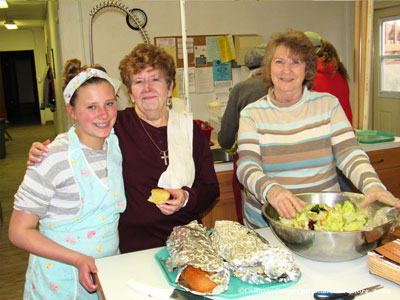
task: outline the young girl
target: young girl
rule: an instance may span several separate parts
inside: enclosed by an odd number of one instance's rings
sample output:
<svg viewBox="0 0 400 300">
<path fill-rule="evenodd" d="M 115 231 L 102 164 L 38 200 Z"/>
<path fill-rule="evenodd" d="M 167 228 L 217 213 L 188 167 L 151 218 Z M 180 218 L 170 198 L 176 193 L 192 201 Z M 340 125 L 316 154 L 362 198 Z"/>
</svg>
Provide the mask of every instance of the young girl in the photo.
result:
<svg viewBox="0 0 400 300">
<path fill-rule="evenodd" d="M 15 196 L 14 207 L 9 226 L 9 239 L 16 246 L 31 252 L 26 278 L 24 299 L 98 299 L 94 292 L 97 288 L 91 278 L 91 273 L 96 273 L 95 258 L 117 254 L 119 245 L 117 229 L 120 213 L 125 210 L 126 204 L 122 174 L 122 158 L 117 137 L 112 130 L 118 114 L 113 82 L 106 73 L 96 68 L 81 68 L 80 60 L 72 59 L 66 63 L 64 71 L 64 97 L 68 114 L 77 123 L 66 133 L 60 134 L 48 147 L 47 157 L 42 158 L 42 162 L 28 168 L 23 181 Z M 40 227 L 36 229 L 39 221 Z"/>
</svg>

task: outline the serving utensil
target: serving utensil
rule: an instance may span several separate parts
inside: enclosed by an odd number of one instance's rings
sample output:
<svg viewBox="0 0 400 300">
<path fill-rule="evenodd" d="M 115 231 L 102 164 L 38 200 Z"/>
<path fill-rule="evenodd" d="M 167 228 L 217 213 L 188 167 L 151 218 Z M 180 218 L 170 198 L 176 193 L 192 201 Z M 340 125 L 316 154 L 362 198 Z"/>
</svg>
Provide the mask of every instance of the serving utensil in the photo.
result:
<svg viewBox="0 0 400 300">
<path fill-rule="evenodd" d="M 151 297 L 155 297 L 161 299 L 169 299 L 188 300 L 192 300 L 211 299 L 204 296 L 193 294 L 189 292 L 174 288 L 158 288 L 145 283 L 139 282 L 133 279 L 128 280 L 128 284 L 131 288 L 140 292 L 148 295 Z"/>
<path fill-rule="evenodd" d="M 320 291 L 314 293 L 314 299 L 319 300 L 331 300 L 335 299 L 337 300 L 341 299 L 346 300 L 354 299 L 357 296 L 363 295 L 366 293 L 372 292 L 379 289 L 383 288 L 383 286 L 379 285 L 373 285 L 375 286 L 368 287 L 351 293 L 347 292 L 341 293 L 334 293 L 330 292 Z"/>
</svg>

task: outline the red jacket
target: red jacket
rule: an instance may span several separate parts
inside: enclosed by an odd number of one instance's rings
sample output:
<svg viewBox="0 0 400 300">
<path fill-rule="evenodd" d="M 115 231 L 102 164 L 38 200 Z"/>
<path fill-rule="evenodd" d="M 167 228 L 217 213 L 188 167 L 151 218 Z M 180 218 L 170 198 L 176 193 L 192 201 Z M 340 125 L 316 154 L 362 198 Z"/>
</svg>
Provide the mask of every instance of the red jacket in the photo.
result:
<svg viewBox="0 0 400 300">
<path fill-rule="evenodd" d="M 347 82 L 339 72 L 336 72 L 332 78 L 333 65 L 331 63 L 324 72 L 323 68 L 322 59 L 318 57 L 318 66 L 316 75 L 313 84 L 313 90 L 319 92 L 326 92 L 331 94 L 337 97 L 351 125 L 352 123 L 352 114 L 351 107 L 349 99 L 349 86 Z"/>
</svg>

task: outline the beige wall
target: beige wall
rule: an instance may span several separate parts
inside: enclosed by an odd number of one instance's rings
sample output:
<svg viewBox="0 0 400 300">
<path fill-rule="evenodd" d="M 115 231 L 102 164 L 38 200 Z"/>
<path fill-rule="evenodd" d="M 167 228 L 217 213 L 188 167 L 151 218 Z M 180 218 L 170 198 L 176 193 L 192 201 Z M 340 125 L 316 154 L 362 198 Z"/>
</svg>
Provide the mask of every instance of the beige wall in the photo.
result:
<svg viewBox="0 0 400 300">
<path fill-rule="evenodd" d="M 264 36 L 266 41 L 273 32 L 293 28 L 305 31 L 316 31 L 335 45 L 351 76 L 352 76 L 353 27 L 354 1 L 262 1 L 250 0 L 246 1 L 224 0 L 217 1 L 197 0 L 186 0 L 187 35 L 218 34 L 256 34 Z M 96 0 L 49 0 L 47 19 L 43 28 L 9 31 L 0 28 L 0 51 L 34 50 L 37 76 L 39 99 L 42 100 L 43 80 L 46 68 L 45 53 L 53 48 L 57 68 L 56 81 L 57 113 L 53 115 L 48 108 L 41 112 L 42 123 L 54 119 L 57 132 L 65 131 L 70 125 L 67 119 L 61 89 L 62 67 L 67 58 L 76 57 L 88 64 L 90 63 L 89 42 L 89 12 L 100 2 Z M 114 78 L 119 79 L 118 65 L 120 60 L 138 43 L 142 42 L 140 35 L 127 26 L 124 13 L 120 10 L 108 8 L 98 13 L 93 22 L 94 58 L 96 63 L 102 64 Z M 121 2 L 129 8 L 139 7 L 147 13 L 148 23 L 146 27 L 152 42 L 155 36 L 181 35 L 180 0 L 126 0 Z M 208 118 L 207 103 L 214 101 L 215 93 L 191 94 L 190 98 L 195 118 L 206 120 Z M 234 84 L 240 79 L 240 71 L 234 68 L 233 73 Z M 120 96 L 127 97 L 124 87 Z"/>
<path fill-rule="evenodd" d="M 46 18 L 45 27 L 46 45 L 48 53 L 52 52 L 49 56 L 52 61 L 50 62 L 54 70 L 53 70 L 56 99 L 56 111 L 54 115 L 54 120 L 56 134 L 57 133 L 65 132 L 69 127 L 65 105 L 63 97 L 62 86 L 62 71 L 63 73 L 62 65 L 60 57 L 60 47 L 59 38 L 60 34 L 58 28 L 58 19 L 59 13 L 58 0 L 49 0 L 47 7 L 47 14 Z"/>
<path fill-rule="evenodd" d="M 316 31 L 335 45 L 351 76 L 352 75 L 353 27 L 354 1 L 259 1 L 253 0 L 245 1 L 223 0 L 218 1 L 196 0 L 186 0 L 187 35 L 216 34 L 256 34 L 264 36 L 266 41 L 273 32 L 293 28 L 304 31 Z M 61 88 L 62 67 L 67 58 L 76 57 L 88 64 L 90 63 L 89 42 L 89 12 L 100 2 L 96 0 L 59 0 L 61 1 L 49 0 L 48 15 L 44 27 L 27 30 L 9 31 L 0 29 L 0 51 L 26 50 L 33 49 L 35 54 L 39 99 L 42 99 L 42 87 L 45 68 L 45 53 L 50 47 L 54 49 L 57 68 L 56 88 L 57 104 L 57 112 L 54 116 L 57 132 L 64 131 L 69 125 L 65 112 Z M 124 13 L 120 10 L 108 8 L 97 14 L 93 22 L 94 58 L 96 63 L 102 64 L 114 78 L 119 79 L 118 65 L 120 60 L 138 43 L 142 42 L 140 35 L 127 26 Z M 179 0 L 126 0 L 121 2 L 130 8 L 139 7 L 147 13 L 148 23 L 146 27 L 152 42 L 155 36 L 181 35 L 180 4 Z M 190 98 L 195 118 L 208 119 L 207 103 L 214 101 L 215 93 L 191 94 Z M 53 118 L 52 114 L 48 110 L 41 119 L 45 121 Z M 235 84 L 239 79 L 239 72 L 236 68 L 233 73 Z M 122 90 L 122 96 L 126 96 L 126 91 Z"/>
<path fill-rule="evenodd" d="M 203 1 L 186 0 L 187 35 L 218 34 L 258 34 L 264 36 L 266 41 L 273 32 L 293 28 L 304 31 L 316 31 L 335 45 L 351 76 L 352 73 L 353 33 L 353 21 L 354 5 L 353 1 L 233 1 L 229 0 L 221 1 Z M 93 28 L 94 52 L 94 61 L 103 65 L 113 77 L 119 79 L 118 65 L 120 60 L 138 43 L 142 42 L 140 35 L 128 27 L 125 20 L 125 15 L 118 9 L 104 9 L 94 17 Z M 90 63 L 89 39 L 89 13 L 99 2 L 90 0 L 60 0 L 59 22 L 61 53 L 62 62 L 71 57 L 77 57 L 85 63 Z M 148 21 L 146 28 L 153 43 L 155 36 L 181 35 L 180 1 L 176 0 L 153 1 L 149 0 L 136 1 L 130 0 L 121 1 L 130 8 L 140 8 L 147 13 Z M 195 118 L 208 119 L 207 103 L 214 101 L 215 93 L 205 93 L 201 94 L 189 94 Z"/>
</svg>

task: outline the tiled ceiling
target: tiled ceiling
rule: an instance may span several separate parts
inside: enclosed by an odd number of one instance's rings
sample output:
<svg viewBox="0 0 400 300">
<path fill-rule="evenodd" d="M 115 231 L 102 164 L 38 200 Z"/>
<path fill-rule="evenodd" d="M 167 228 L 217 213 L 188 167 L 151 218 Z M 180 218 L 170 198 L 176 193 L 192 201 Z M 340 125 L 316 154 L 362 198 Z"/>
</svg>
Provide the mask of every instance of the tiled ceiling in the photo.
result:
<svg viewBox="0 0 400 300">
<path fill-rule="evenodd" d="M 25 28 L 40 27 L 43 25 L 43 20 L 47 19 L 46 18 L 46 10 L 47 0 L 7 0 L 8 8 L 4 9 L 0 9 L 0 28 L 5 28 L 1 25 L 8 20 L 13 20 L 21 29 Z"/>
</svg>

